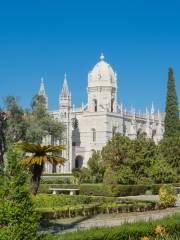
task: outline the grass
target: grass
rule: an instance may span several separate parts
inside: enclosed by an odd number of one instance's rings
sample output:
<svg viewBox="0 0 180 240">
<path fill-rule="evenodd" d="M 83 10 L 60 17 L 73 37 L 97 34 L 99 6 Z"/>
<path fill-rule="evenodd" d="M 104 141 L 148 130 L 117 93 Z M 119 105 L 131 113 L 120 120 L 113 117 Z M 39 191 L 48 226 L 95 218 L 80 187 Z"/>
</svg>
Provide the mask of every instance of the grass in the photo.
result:
<svg viewBox="0 0 180 240">
<path fill-rule="evenodd" d="M 150 237 L 150 240 L 173 240 L 171 239 L 176 240 L 180 239 L 180 213 L 165 218 L 154 221 L 141 221 L 134 223 L 126 223 L 120 226 L 112 227 L 107 227 L 93 228 L 86 230 L 79 230 L 67 233 L 61 234 L 56 236 L 52 236 L 49 240 L 105 240 L 139 240 L 143 237 L 146 236 Z M 163 230 L 163 236 L 157 235 L 155 231 L 156 226 L 160 226 Z"/>
</svg>

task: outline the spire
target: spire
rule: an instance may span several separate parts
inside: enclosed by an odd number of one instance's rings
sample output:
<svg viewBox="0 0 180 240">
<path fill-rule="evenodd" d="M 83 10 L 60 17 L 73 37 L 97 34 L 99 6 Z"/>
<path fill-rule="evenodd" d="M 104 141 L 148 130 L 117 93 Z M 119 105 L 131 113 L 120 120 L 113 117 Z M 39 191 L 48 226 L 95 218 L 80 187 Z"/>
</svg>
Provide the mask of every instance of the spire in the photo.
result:
<svg viewBox="0 0 180 240">
<path fill-rule="evenodd" d="M 41 96 L 42 96 L 45 98 L 46 106 L 47 110 L 48 108 L 48 98 L 45 91 L 44 79 L 42 76 L 41 80 L 39 92 L 38 94 Z"/>
<path fill-rule="evenodd" d="M 39 92 L 39 96 L 40 95 L 46 96 L 45 90 L 44 81 L 43 77 L 42 76 L 41 80 Z"/>
<path fill-rule="evenodd" d="M 100 60 L 100 61 L 104 61 L 105 58 L 103 53 L 101 53 Z"/>
<path fill-rule="evenodd" d="M 153 115 L 155 111 L 153 102 L 152 101 L 151 111 L 151 115 Z"/>
<path fill-rule="evenodd" d="M 67 80 L 67 76 L 65 72 L 64 76 L 64 80 L 63 85 L 61 92 L 61 98 L 67 98 L 71 97 L 71 94 L 68 87 Z"/>
</svg>

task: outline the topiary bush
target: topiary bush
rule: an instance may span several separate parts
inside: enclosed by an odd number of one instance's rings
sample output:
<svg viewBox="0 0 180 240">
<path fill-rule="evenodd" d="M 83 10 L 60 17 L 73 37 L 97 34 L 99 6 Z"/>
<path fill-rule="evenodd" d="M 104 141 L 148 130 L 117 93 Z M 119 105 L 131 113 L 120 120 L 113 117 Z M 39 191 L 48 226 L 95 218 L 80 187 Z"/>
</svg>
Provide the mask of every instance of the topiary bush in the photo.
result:
<svg viewBox="0 0 180 240">
<path fill-rule="evenodd" d="M 171 207 L 175 206 L 177 198 L 177 193 L 175 187 L 172 185 L 164 185 L 160 188 L 159 193 L 160 202 L 164 204 L 166 208 L 167 207 Z"/>
</svg>

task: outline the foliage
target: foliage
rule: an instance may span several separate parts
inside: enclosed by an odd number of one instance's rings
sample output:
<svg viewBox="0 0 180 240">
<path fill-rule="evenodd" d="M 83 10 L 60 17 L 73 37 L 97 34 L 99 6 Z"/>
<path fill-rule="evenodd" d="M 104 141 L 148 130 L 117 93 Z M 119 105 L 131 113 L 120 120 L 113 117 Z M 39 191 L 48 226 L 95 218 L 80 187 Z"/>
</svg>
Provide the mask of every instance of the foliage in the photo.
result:
<svg viewBox="0 0 180 240">
<path fill-rule="evenodd" d="M 7 121 L 7 115 L 4 111 L 0 109 L 0 165 L 2 166 L 4 163 L 4 154 L 6 150 L 6 137 Z"/>
<path fill-rule="evenodd" d="M 159 145 L 159 149 L 162 155 L 166 162 L 172 166 L 175 171 L 176 169 L 178 176 L 180 173 L 180 137 L 167 137 L 162 140 L 161 141 Z"/>
<path fill-rule="evenodd" d="M 6 139 L 7 145 L 12 144 L 20 140 L 25 140 L 26 134 L 26 130 L 28 126 L 28 124 L 25 118 L 25 114 L 22 108 L 20 107 L 16 98 L 12 96 L 7 96 L 4 100 L 5 105 L 7 113 L 7 120 Z"/>
<path fill-rule="evenodd" d="M 41 213 L 43 218 L 51 219 L 56 218 L 73 217 L 79 215 L 81 216 L 92 215 L 100 213 L 109 213 L 107 214 L 114 213 L 122 212 L 137 211 L 143 211 L 156 209 L 162 207 L 157 202 L 151 201 L 141 201 L 135 200 L 123 199 L 108 197 L 81 196 L 55 195 L 38 195 L 34 199 L 36 208 Z"/>
<path fill-rule="evenodd" d="M 131 140 L 126 137 L 117 134 L 104 146 L 101 153 L 102 159 L 102 166 L 104 166 L 106 170 L 104 174 L 103 182 L 105 182 L 112 189 L 112 181 L 114 185 L 118 184 L 148 184 L 146 185 L 157 183 L 170 183 L 178 181 L 178 175 L 180 171 L 179 165 L 180 147 L 180 138 L 176 137 L 172 138 L 167 138 L 163 139 L 158 147 L 153 140 L 154 139 L 147 138 L 143 135 L 139 135 L 137 139 Z"/>
<path fill-rule="evenodd" d="M 116 172 L 110 168 L 107 168 L 105 172 L 103 181 L 104 185 L 104 188 L 106 188 L 108 193 L 110 196 L 114 196 L 115 195 L 116 197 L 118 190 L 117 192 L 118 179 L 117 172 Z"/>
<path fill-rule="evenodd" d="M 104 169 L 102 160 L 101 153 L 100 151 L 94 151 L 92 155 L 90 159 L 89 157 L 88 163 L 87 163 L 90 170 L 90 173 L 93 178 L 95 183 L 102 182 L 103 180 L 104 173 L 105 169 Z"/>
<path fill-rule="evenodd" d="M 38 239 L 37 237 L 38 221 L 39 219 L 37 214 L 35 211 L 31 196 L 28 190 L 26 182 L 27 182 L 27 173 L 20 164 L 21 155 L 12 148 L 9 149 L 7 154 L 8 164 L 6 168 L 2 173 L 0 177 L 1 188 L 0 191 L 0 240 L 34 240 Z"/>
<path fill-rule="evenodd" d="M 134 173 L 134 178 L 136 181 L 136 183 L 142 183 L 142 181 L 141 179 L 149 178 L 149 169 L 156 161 L 158 152 L 157 151 L 157 147 L 152 139 L 146 138 L 145 136 L 141 135 L 136 139 L 131 141 L 131 149 L 129 152 L 129 156 L 127 165 L 129 166 Z"/>
<path fill-rule="evenodd" d="M 16 148 L 19 150 L 23 151 L 27 153 L 31 155 L 27 155 L 21 161 L 22 164 L 29 167 L 32 173 L 32 181 L 31 192 L 35 195 L 36 195 L 38 190 L 42 173 L 44 165 L 47 162 L 54 162 L 62 164 L 64 164 L 65 159 L 62 157 L 58 155 L 52 155 L 52 153 L 56 153 L 62 151 L 64 148 L 64 146 L 58 146 L 35 144 L 30 143 L 26 142 L 20 142 L 16 144 Z"/>
<path fill-rule="evenodd" d="M 118 183 L 121 184 L 126 184 L 126 185 L 130 184 L 134 184 L 136 181 L 133 170 L 132 170 L 130 166 L 124 165 L 122 166 L 121 166 L 119 170 L 117 172 Z"/>
<path fill-rule="evenodd" d="M 45 98 L 41 95 L 35 95 L 33 98 L 31 106 L 31 110 L 32 111 L 28 112 L 27 119 L 29 123 L 29 127 L 27 129 L 26 137 L 26 141 L 32 142 L 35 143 L 42 143 L 42 140 L 44 136 L 51 135 L 52 137 L 52 142 L 54 138 L 55 139 L 61 141 L 62 139 L 62 135 L 64 128 L 62 124 L 53 119 L 53 118 L 48 112 L 46 108 L 46 102 Z M 54 144 L 53 141 L 52 144 Z"/>
<path fill-rule="evenodd" d="M 160 202 L 161 202 L 167 207 L 171 207 L 175 206 L 177 198 L 177 193 L 175 187 L 172 185 L 165 185 L 161 187 L 159 191 Z"/>
<path fill-rule="evenodd" d="M 130 139 L 127 137 L 125 137 L 120 134 L 116 134 L 111 140 L 109 140 L 105 147 L 103 147 L 101 154 L 102 154 L 103 164 L 106 169 L 109 168 L 113 169 L 114 170 L 118 169 L 120 166 L 128 160 L 128 153 L 130 149 Z"/>
<path fill-rule="evenodd" d="M 178 102 L 175 85 L 173 74 L 173 69 L 171 68 L 169 68 L 168 79 L 167 91 L 166 106 L 165 126 L 165 131 L 164 136 L 167 137 L 180 136 L 180 124 L 179 115 Z"/>
<path fill-rule="evenodd" d="M 73 182 L 73 178 L 74 180 L 73 176 L 68 176 L 64 175 L 55 177 L 48 176 L 48 177 L 43 175 L 41 178 L 41 183 L 44 184 L 72 184 Z"/>
<path fill-rule="evenodd" d="M 53 193 L 49 189 L 53 187 L 56 188 L 79 188 L 80 190 L 80 194 L 83 195 L 103 196 L 111 196 L 111 195 L 120 197 L 121 196 L 129 196 L 144 195 L 147 191 L 151 191 L 153 195 L 154 194 L 158 194 L 159 192 L 159 190 L 162 185 L 163 184 L 159 184 L 139 185 L 123 185 L 117 184 L 114 192 L 112 193 L 109 192 L 109 188 L 103 184 L 83 184 L 79 185 L 73 184 L 41 184 L 39 190 L 40 193 Z M 177 184 L 172 185 L 179 188 L 180 184 L 177 183 Z"/>
<path fill-rule="evenodd" d="M 72 171 L 72 173 L 74 177 L 74 183 L 77 184 L 81 184 L 83 182 L 89 181 L 91 177 L 89 169 L 88 169 L 84 167 L 82 169 L 78 168 L 74 168 Z"/>
<path fill-rule="evenodd" d="M 54 239 L 57 240 L 91 240 L 89 239 L 98 240 L 105 240 L 103 239 L 110 240 L 139 240 L 144 236 L 150 236 L 152 240 L 154 238 L 157 236 L 154 230 L 155 230 L 156 226 L 160 226 L 164 228 L 167 234 L 174 236 L 178 236 L 179 238 L 180 220 L 180 214 L 176 214 L 176 215 L 171 216 L 158 220 L 153 221 L 153 220 L 137 222 L 135 223 L 126 223 L 120 226 L 110 227 L 105 227 L 93 228 L 86 230 L 78 230 L 74 232 L 61 234 Z M 172 238 L 173 240 L 177 238 Z M 169 240 L 171 239 L 166 239 Z"/>
<path fill-rule="evenodd" d="M 169 183 L 176 182 L 177 180 L 177 175 L 175 169 L 173 169 L 171 165 L 166 162 L 162 157 L 161 159 L 157 159 L 155 163 L 151 167 L 149 173 L 150 171 L 150 177 L 152 180 L 153 178 L 156 183 Z"/>
</svg>

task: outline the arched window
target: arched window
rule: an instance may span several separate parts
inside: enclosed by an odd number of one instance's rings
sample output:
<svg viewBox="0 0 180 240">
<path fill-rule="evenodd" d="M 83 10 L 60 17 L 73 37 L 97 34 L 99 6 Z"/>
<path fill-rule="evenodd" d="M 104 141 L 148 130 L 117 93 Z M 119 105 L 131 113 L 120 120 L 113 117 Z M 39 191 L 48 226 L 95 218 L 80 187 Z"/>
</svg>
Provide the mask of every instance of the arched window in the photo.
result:
<svg viewBox="0 0 180 240">
<path fill-rule="evenodd" d="M 92 131 L 93 137 L 92 135 L 93 141 L 94 143 L 96 140 L 96 131 L 93 127 Z"/>
<path fill-rule="evenodd" d="M 114 103 L 114 99 L 111 99 L 111 111 L 112 113 L 114 109 L 113 108 Z"/>
<path fill-rule="evenodd" d="M 97 101 L 98 100 L 94 99 L 94 111 L 97 112 Z"/>
<path fill-rule="evenodd" d="M 76 155 L 75 162 L 75 168 L 79 168 L 79 169 L 83 167 L 83 157 L 79 155 L 77 157 Z"/>
<path fill-rule="evenodd" d="M 156 134 L 156 130 L 154 128 L 152 131 L 152 138 L 154 138 Z"/>
</svg>

